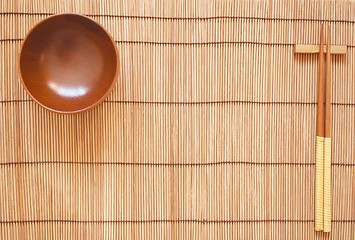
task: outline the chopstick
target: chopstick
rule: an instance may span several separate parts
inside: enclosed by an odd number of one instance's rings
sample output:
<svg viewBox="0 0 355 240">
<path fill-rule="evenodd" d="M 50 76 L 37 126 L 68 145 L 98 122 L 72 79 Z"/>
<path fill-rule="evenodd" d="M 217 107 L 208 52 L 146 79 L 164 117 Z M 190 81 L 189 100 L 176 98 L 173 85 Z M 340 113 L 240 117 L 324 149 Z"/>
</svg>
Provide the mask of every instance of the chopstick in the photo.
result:
<svg viewBox="0 0 355 240">
<path fill-rule="evenodd" d="M 315 192 L 315 231 L 322 231 L 324 228 L 323 218 L 324 216 L 324 184 L 323 180 L 324 174 L 323 172 L 324 168 L 324 90 L 325 86 L 324 79 L 324 51 L 319 51 L 319 61 L 318 84 L 318 94 L 317 117 L 317 125 L 316 148 L 316 161 Z M 324 28 L 323 23 L 321 27 L 320 40 L 320 44 L 319 49 L 324 49 Z M 328 56 L 329 51 L 327 51 Z"/>
<path fill-rule="evenodd" d="M 325 126 L 324 137 L 325 135 L 324 142 L 324 232 L 330 232 L 331 228 L 331 103 L 330 105 L 331 99 L 331 55 L 330 51 L 327 51 L 326 58 L 326 83 L 325 90 L 326 88 L 325 99 Z M 327 49 L 330 49 L 330 26 L 328 26 L 327 33 Z"/>
</svg>

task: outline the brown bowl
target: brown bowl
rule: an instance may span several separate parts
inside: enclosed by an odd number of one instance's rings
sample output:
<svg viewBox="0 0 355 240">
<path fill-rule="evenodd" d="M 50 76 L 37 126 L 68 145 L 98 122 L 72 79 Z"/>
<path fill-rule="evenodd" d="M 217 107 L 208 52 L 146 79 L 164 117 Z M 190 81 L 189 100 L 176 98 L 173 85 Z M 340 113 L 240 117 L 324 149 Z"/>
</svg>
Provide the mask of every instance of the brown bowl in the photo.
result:
<svg viewBox="0 0 355 240">
<path fill-rule="evenodd" d="M 58 14 L 45 19 L 36 25 L 27 35 L 22 44 L 20 52 L 19 65 L 22 84 L 27 92 L 38 104 L 47 109 L 54 112 L 71 114 L 86 111 L 96 106 L 104 100 L 110 92 L 115 84 L 117 77 L 119 66 L 119 58 L 116 44 L 103 27 L 90 18 L 77 14 Z"/>
</svg>

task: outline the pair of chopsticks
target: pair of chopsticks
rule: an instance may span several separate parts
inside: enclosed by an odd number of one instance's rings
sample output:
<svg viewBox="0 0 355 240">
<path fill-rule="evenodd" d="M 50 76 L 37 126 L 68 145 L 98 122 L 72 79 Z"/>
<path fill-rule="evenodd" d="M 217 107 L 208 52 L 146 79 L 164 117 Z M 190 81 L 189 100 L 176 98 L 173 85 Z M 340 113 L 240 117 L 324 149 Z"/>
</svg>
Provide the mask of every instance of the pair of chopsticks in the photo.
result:
<svg viewBox="0 0 355 240">
<path fill-rule="evenodd" d="M 344 55 L 347 51 L 347 46 L 337 45 L 330 46 L 330 27 L 327 28 L 327 46 L 324 50 L 324 27 L 322 24 L 321 28 L 320 45 L 313 45 L 295 44 L 294 53 L 297 54 L 308 54 L 319 53 L 318 98 L 317 125 L 316 148 L 315 199 L 315 230 L 318 231 L 330 232 L 331 228 L 331 108 L 330 104 L 331 98 L 331 54 L 339 54 Z M 326 50 L 326 74 L 324 79 L 324 53 Z"/>
<path fill-rule="evenodd" d="M 331 103 L 330 105 L 331 97 L 331 72 L 330 29 L 329 25 L 327 29 L 327 40 L 326 63 L 326 76 L 324 82 L 324 28 L 322 24 L 321 28 L 319 57 L 318 92 L 317 126 L 316 147 L 316 170 L 315 193 L 315 230 L 318 231 L 330 232 L 331 228 Z M 325 104 L 323 103 L 325 98 Z"/>
</svg>

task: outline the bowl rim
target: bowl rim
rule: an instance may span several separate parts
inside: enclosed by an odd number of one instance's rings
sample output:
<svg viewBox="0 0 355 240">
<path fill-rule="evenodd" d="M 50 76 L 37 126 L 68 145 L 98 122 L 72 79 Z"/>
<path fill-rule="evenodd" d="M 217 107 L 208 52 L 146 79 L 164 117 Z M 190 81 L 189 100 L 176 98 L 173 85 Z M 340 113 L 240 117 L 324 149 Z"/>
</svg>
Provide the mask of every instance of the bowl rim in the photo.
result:
<svg viewBox="0 0 355 240">
<path fill-rule="evenodd" d="M 60 13 L 47 17 L 40 21 L 33 26 L 26 35 L 21 44 L 18 59 L 18 63 L 21 83 L 28 95 L 38 104 L 42 107 L 50 111 L 55 113 L 66 114 L 75 114 L 82 113 L 94 108 L 104 101 L 111 92 L 117 81 L 118 77 L 119 70 L 120 64 L 120 60 L 117 45 L 112 37 L 101 24 L 97 22 L 93 19 L 89 17 L 82 14 L 76 13 Z M 33 96 L 27 87 L 24 80 L 22 75 L 21 64 L 21 56 L 24 45 L 27 39 L 31 34 L 39 25 L 48 20 L 60 16 L 64 15 L 72 15 L 77 17 L 81 17 L 86 19 L 100 27 L 109 38 L 115 50 L 115 54 L 117 61 L 115 72 L 112 82 L 108 89 L 99 100 L 87 107 L 79 110 L 71 111 L 64 111 L 51 108 L 42 103 Z"/>
</svg>

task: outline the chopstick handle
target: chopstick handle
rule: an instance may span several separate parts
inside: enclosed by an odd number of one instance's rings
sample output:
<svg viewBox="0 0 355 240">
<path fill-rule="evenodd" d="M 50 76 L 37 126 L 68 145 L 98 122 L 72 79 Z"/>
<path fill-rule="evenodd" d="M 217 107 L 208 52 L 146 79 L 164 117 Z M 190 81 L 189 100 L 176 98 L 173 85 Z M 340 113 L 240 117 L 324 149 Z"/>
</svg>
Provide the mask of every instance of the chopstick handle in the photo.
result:
<svg viewBox="0 0 355 240">
<path fill-rule="evenodd" d="M 324 138 L 324 228 L 323 232 L 330 232 L 331 230 L 331 138 Z"/>
<path fill-rule="evenodd" d="M 324 52 L 320 50 L 319 55 L 319 61 L 318 84 L 318 95 L 317 118 L 317 127 L 316 146 L 316 150 L 315 183 L 315 231 L 322 231 L 324 227 L 324 221 L 323 223 L 324 213 L 324 176 L 324 87 Z M 320 38 L 320 49 L 323 49 L 324 45 L 324 28 L 323 23 L 321 27 Z"/>
<path fill-rule="evenodd" d="M 324 224 L 323 220 L 324 214 L 324 183 L 323 179 L 324 175 L 324 137 L 322 137 L 316 136 L 316 170 L 315 175 L 316 173 L 315 180 L 315 230 L 318 231 L 322 231 L 324 228 Z"/>
</svg>

